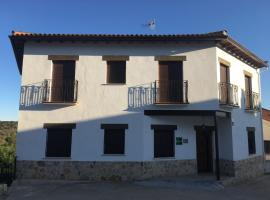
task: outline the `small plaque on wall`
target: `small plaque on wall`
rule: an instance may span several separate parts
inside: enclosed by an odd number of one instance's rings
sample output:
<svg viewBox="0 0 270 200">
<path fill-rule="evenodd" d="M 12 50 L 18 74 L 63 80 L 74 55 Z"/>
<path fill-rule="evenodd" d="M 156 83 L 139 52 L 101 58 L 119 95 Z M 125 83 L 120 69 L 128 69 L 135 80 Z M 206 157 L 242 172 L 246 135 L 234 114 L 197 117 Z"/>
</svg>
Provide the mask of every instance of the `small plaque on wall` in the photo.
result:
<svg viewBox="0 0 270 200">
<path fill-rule="evenodd" d="M 183 139 L 183 143 L 188 143 L 188 139 Z"/>
<path fill-rule="evenodd" d="M 176 137 L 176 145 L 182 145 L 183 144 L 182 137 Z"/>
</svg>

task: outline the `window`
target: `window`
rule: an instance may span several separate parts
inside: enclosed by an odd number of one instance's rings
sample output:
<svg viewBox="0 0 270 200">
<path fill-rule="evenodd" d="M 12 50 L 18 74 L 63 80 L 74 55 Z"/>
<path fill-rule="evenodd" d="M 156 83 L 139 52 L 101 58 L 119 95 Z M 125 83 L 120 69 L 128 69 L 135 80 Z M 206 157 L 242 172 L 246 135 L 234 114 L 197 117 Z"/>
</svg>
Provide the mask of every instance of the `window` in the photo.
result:
<svg viewBox="0 0 270 200">
<path fill-rule="evenodd" d="M 71 147 L 72 133 L 72 129 L 70 128 L 62 128 L 58 127 L 60 128 L 48 128 L 47 131 L 47 138 L 46 153 L 46 157 L 70 157 L 71 155 Z"/>
<path fill-rule="evenodd" d="M 173 157 L 175 156 L 174 145 L 174 131 L 176 128 L 176 126 L 174 125 L 152 125 L 151 128 L 154 129 L 154 157 L 157 158 L 169 157 Z"/>
<path fill-rule="evenodd" d="M 253 127 L 247 127 L 248 141 L 248 150 L 250 155 L 252 154 L 256 154 L 256 150 L 255 137 L 255 128 Z"/>
<path fill-rule="evenodd" d="M 52 77 L 51 88 L 51 101 L 54 102 L 73 102 L 74 100 L 75 79 L 75 61 L 73 60 L 54 60 L 53 63 Z"/>
<path fill-rule="evenodd" d="M 229 104 L 230 102 L 230 68 L 227 66 L 221 63 L 220 66 L 220 103 L 223 104 Z"/>
<path fill-rule="evenodd" d="M 264 141 L 265 154 L 270 154 L 270 141 Z"/>
<path fill-rule="evenodd" d="M 126 61 L 107 61 L 107 83 L 126 83 Z"/>
<path fill-rule="evenodd" d="M 158 88 L 157 90 L 158 92 L 156 96 L 159 98 L 156 98 L 157 103 L 186 103 L 183 98 L 184 87 L 183 82 L 183 62 L 179 61 L 159 61 L 159 79 L 160 80 L 156 81 L 156 85 Z"/>
<path fill-rule="evenodd" d="M 230 83 L 230 68 L 227 66 L 223 64 L 220 64 L 220 82 L 223 83 Z"/>
<path fill-rule="evenodd" d="M 251 77 L 247 75 L 245 75 L 245 103 L 246 109 L 251 109 L 252 107 L 252 84 Z"/>
<path fill-rule="evenodd" d="M 104 154 L 124 154 L 125 152 L 125 129 L 129 128 L 127 124 L 103 124 L 102 123 L 101 128 L 104 129 Z"/>
</svg>

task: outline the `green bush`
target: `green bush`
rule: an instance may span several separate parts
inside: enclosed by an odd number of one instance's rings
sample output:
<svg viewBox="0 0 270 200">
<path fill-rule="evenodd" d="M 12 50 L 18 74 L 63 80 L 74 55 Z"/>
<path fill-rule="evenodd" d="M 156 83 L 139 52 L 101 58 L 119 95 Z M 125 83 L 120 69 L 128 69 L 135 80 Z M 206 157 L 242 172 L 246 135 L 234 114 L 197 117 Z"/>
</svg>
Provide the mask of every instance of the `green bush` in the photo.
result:
<svg viewBox="0 0 270 200">
<path fill-rule="evenodd" d="M 5 164 L 13 163 L 16 155 L 15 151 L 16 139 L 17 126 L 17 122 L 10 122 L 0 121 L 0 163 Z"/>
</svg>

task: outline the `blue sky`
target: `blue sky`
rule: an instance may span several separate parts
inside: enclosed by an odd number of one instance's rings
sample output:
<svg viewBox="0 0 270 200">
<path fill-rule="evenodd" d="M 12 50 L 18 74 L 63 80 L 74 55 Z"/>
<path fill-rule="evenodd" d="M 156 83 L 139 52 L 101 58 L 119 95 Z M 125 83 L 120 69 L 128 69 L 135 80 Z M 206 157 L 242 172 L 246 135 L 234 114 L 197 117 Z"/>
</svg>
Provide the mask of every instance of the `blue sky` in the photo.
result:
<svg viewBox="0 0 270 200">
<path fill-rule="evenodd" d="M 35 32 L 74 33 L 150 33 L 154 34 L 179 33 L 200 33 L 227 29 L 232 37 L 265 60 L 270 60 L 270 0 L 264 0 L 257 1 L 253 0 L 206 0 L 202 1 L 194 0 L 127 0 L 41 0 L 0 0 L 0 89 L 0 120 L 18 120 L 18 114 L 19 95 L 20 85 L 20 77 L 8 37 L 12 30 Z M 263 106 L 270 109 L 270 69 L 262 73 Z M 142 25 L 151 19 L 155 19 L 157 24 L 156 29 L 153 31 L 146 29 Z"/>
</svg>

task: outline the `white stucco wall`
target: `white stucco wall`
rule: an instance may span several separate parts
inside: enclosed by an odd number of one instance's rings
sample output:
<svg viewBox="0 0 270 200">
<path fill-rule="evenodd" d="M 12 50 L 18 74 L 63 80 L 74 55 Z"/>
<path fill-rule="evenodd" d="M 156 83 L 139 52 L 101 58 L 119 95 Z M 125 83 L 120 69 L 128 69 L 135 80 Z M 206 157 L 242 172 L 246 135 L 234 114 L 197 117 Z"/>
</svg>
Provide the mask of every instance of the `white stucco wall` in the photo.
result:
<svg viewBox="0 0 270 200">
<path fill-rule="evenodd" d="M 19 160 L 41 160 L 45 158 L 46 130 L 42 128 L 44 123 L 76 123 L 77 127 L 73 131 L 71 160 L 120 160 L 136 161 L 143 160 L 153 160 L 153 132 L 150 128 L 150 124 L 172 124 L 177 125 L 176 136 L 181 136 L 188 139 L 188 144 L 176 146 L 176 159 L 196 159 L 196 137 L 193 125 L 202 125 L 202 122 L 212 124 L 211 119 L 199 117 L 148 117 L 143 114 L 143 109 L 168 109 L 215 110 L 220 109 L 218 102 L 219 65 L 216 60 L 219 56 L 231 62 L 231 83 L 239 84 L 239 88 L 244 87 L 243 69 L 255 73 L 254 70 L 211 44 L 180 44 L 174 45 L 170 44 L 127 44 L 51 43 L 27 43 L 25 47 L 23 64 L 22 85 L 28 87 L 39 86 L 44 79 L 50 79 L 52 71 L 52 62 L 48 59 L 48 55 L 80 55 L 79 59 L 76 63 L 76 78 L 78 82 L 78 102 L 75 106 L 44 105 L 36 99 L 38 95 L 34 93 L 31 101 L 23 99 L 24 104 L 20 106 L 17 145 L 17 155 Z M 166 105 L 158 106 L 146 104 L 130 105 L 128 101 L 129 97 L 129 90 L 137 86 L 149 87 L 150 83 L 158 79 L 158 62 L 153 60 L 155 55 L 184 55 L 188 58 L 183 65 L 184 80 L 188 80 L 189 93 L 189 105 Z M 251 113 L 246 113 L 240 105 L 240 109 L 232 110 L 232 117 L 235 125 L 227 132 L 221 129 L 220 141 L 227 144 L 221 147 L 221 157 L 225 159 L 243 159 L 248 157 L 247 142 L 245 126 L 256 126 L 256 133 L 260 131 L 258 118 Z M 130 126 L 126 131 L 125 156 L 103 156 L 103 130 L 99 128 L 101 123 L 126 123 Z M 126 65 L 126 84 L 120 85 L 106 85 L 106 62 L 102 60 L 102 55 L 129 55 L 130 58 Z M 256 144 L 260 146 L 260 135 L 256 134 Z M 256 85 L 256 77 L 254 73 L 253 85 Z M 226 121 L 227 127 L 232 123 Z M 261 153 L 257 147 L 257 154 Z"/>
<path fill-rule="evenodd" d="M 262 120 L 263 126 L 263 135 L 264 141 L 270 141 L 270 121 L 264 120 L 264 119 Z M 266 169 L 269 169 L 270 169 L 270 164 L 269 159 L 270 161 L 270 155 L 266 153 L 265 152 L 265 157 L 268 162 L 267 163 Z M 270 171 L 270 170 L 267 170 L 269 171 Z"/>
<path fill-rule="evenodd" d="M 217 122 L 218 126 L 218 131 L 219 147 L 219 151 L 220 159 L 231 160 L 233 160 L 233 148 L 232 137 L 232 133 L 231 118 L 218 118 Z"/>
<path fill-rule="evenodd" d="M 270 139 L 270 121 L 264 120 L 263 121 L 263 128 L 264 140 L 265 140 L 269 141 Z"/>
<path fill-rule="evenodd" d="M 196 159 L 196 132 L 193 126 L 199 126 L 203 124 L 207 126 L 214 126 L 213 118 L 209 117 L 197 117 L 189 116 L 191 117 L 173 116 L 168 117 L 160 116 L 154 116 L 152 117 L 146 116 L 144 120 L 144 136 L 143 140 L 144 156 L 144 160 L 150 160 L 154 159 L 154 130 L 149 130 L 151 124 L 170 125 L 177 125 L 177 130 L 175 130 L 175 137 L 182 137 L 182 139 L 188 139 L 188 143 L 184 143 L 181 145 L 175 145 L 175 159 Z"/>
<path fill-rule="evenodd" d="M 193 75 L 201 73 L 203 78 L 206 71 L 213 77 L 215 77 L 215 48 L 210 45 L 184 45 L 168 45 L 164 44 L 160 45 L 132 45 L 128 44 L 122 45 L 102 44 L 104 45 L 78 44 L 43 44 L 31 43 L 26 45 L 23 66 L 22 85 L 39 85 L 45 78 L 50 79 L 52 70 L 52 62 L 48 60 L 48 55 L 80 55 L 79 61 L 76 62 L 76 78 L 79 83 L 79 90 L 78 103 L 74 106 L 60 107 L 62 106 L 44 105 L 40 104 L 27 106 L 21 106 L 19 120 L 19 129 L 17 148 L 18 159 L 32 159 L 36 160 L 45 158 L 46 129 L 42 129 L 43 123 L 64 123 L 73 122 L 77 123 L 77 128 L 73 130 L 72 149 L 72 159 L 77 160 L 139 160 L 143 159 L 143 139 L 147 143 L 151 142 L 144 135 L 146 131 L 151 133 L 150 124 L 147 131 L 143 129 L 143 106 L 150 108 L 157 108 L 156 106 L 148 105 L 143 105 L 136 108 L 128 105 L 128 89 L 135 86 L 148 85 L 158 78 L 158 62 L 153 60 L 155 55 L 186 55 L 188 60 L 184 62 L 184 80 L 189 80 L 189 101 L 194 103 L 187 106 L 163 106 L 162 109 L 172 109 L 176 108 L 183 109 L 215 109 L 217 105 L 216 95 L 217 97 L 215 78 L 211 79 L 206 78 L 198 79 Z M 100 128 L 100 123 L 129 123 L 129 128 L 126 132 L 126 156 L 106 156 L 102 155 L 103 147 L 103 132 Z M 126 85 L 106 85 L 106 62 L 102 60 L 102 55 L 129 55 L 131 60 L 127 61 L 126 74 Z M 201 91 L 200 96 L 196 89 L 197 87 Z M 191 153 L 188 151 L 187 156 Z M 209 87 L 205 87 L 206 83 Z"/>
<path fill-rule="evenodd" d="M 259 72 L 253 68 L 243 62 L 220 49 L 217 47 L 217 63 L 219 62 L 218 58 L 222 58 L 230 63 L 230 83 L 238 86 L 238 90 L 239 108 L 235 109 L 225 109 L 227 110 L 231 110 L 232 128 L 233 153 L 233 159 L 238 160 L 245 159 L 254 156 L 261 155 L 263 154 L 262 147 L 262 138 L 261 121 L 261 117 L 259 112 L 249 112 L 245 110 L 245 100 L 244 102 L 245 94 L 245 87 L 244 70 L 252 74 L 252 88 L 253 92 L 260 93 L 259 82 Z M 256 152 L 256 154 L 250 156 L 248 153 L 248 143 L 246 127 L 255 127 Z M 219 82 L 220 75 L 219 66 L 218 64 L 217 76 Z"/>
</svg>

